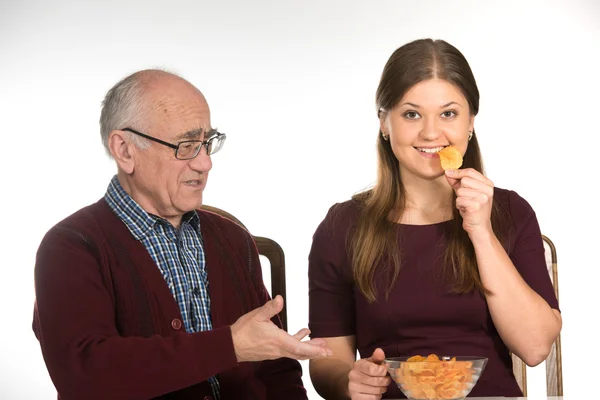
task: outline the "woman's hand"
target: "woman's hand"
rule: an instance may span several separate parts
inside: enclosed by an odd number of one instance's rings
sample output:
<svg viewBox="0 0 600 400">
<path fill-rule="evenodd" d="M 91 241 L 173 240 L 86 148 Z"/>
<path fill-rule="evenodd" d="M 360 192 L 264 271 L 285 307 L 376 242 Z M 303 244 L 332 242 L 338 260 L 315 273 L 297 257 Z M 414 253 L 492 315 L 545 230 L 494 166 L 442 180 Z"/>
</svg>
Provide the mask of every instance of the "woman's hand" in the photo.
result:
<svg viewBox="0 0 600 400">
<path fill-rule="evenodd" d="M 470 168 L 465 169 L 451 170 L 446 170 L 446 178 L 454 190 L 457 196 L 456 205 L 463 219 L 463 227 L 470 236 L 482 233 L 488 234 L 493 232 L 491 224 L 491 213 L 493 201 L 494 189 L 494 184 L 482 174 L 474 169 Z"/>
<path fill-rule="evenodd" d="M 387 370 L 383 362 L 385 355 L 382 349 L 378 348 L 373 352 L 372 356 L 366 359 L 361 359 L 355 362 L 352 369 L 348 374 L 349 380 L 348 388 L 350 396 L 352 400 L 377 400 L 381 399 L 383 393 L 387 391 L 388 386 L 391 382 L 391 378 L 387 374 Z"/>
</svg>

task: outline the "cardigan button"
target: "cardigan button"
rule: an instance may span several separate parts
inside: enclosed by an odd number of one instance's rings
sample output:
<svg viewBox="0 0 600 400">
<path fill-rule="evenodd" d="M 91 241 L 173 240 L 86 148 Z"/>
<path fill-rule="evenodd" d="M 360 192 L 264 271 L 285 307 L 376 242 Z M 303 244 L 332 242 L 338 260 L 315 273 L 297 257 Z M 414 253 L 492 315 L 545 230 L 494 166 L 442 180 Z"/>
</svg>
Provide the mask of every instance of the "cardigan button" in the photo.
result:
<svg viewBox="0 0 600 400">
<path fill-rule="evenodd" d="M 180 319 L 176 318 L 171 321 L 171 325 L 172 329 L 176 330 L 180 330 L 182 326 L 182 323 Z"/>
</svg>

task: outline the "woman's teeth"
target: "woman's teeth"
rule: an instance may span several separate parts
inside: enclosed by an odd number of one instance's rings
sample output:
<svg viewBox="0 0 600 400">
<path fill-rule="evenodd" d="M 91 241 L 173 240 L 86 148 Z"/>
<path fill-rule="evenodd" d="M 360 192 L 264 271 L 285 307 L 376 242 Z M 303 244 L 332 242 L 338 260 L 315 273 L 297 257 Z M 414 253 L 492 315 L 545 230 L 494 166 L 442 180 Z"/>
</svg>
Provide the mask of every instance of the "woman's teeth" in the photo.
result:
<svg viewBox="0 0 600 400">
<path fill-rule="evenodd" d="M 444 148 L 443 145 L 442 147 L 430 148 L 417 148 L 418 151 L 426 153 L 433 154 L 438 152 Z"/>
</svg>

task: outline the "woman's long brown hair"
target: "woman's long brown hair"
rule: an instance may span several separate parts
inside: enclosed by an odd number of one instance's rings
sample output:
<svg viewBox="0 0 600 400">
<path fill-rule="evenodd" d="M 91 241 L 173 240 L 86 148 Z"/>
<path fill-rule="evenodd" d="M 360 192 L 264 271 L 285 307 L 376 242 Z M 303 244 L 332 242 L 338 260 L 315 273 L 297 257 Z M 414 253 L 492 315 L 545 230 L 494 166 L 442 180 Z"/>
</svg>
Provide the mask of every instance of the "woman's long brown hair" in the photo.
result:
<svg viewBox="0 0 600 400">
<path fill-rule="evenodd" d="M 377 140 L 378 166 L 377 182 L 374 187 L 353 197 L 362 207 L 349 243 L 355 283 L 369 302 L 374 302 L 378 294 L 374 287 L 375 270 L 383 258 L 391 263 L 393 269 L 388 272 L 391 278 L 387 290 L 388 294 L 397 278 L 401 267 L 402 250 L 399 246 L 395 222 L 400 220 L 405 207 L 406 193 L 401 179 L 399 164 L 391 148 L 390 141 L 384 140 L 380 129 Z M 469 64 L 459 50 L 442 40 L 421 39 L 402 46 L 393 53 L 384 68 L 376 96 L 378 113 L 389 111 L 397 104 L 411 87 L 422 81 L 435 78 L 445 80 L 458 87 L 467 99 L 471 115 L 477 115 L 479 108 L 479 92 Z M 452 283 L 453 291 L 457 293 L 466 293 L 476 290 L 482 293 L 489 293 L 481 282 L 473 246 L 467 233 L 462 227 L 463 220 L 455 205 L 456 195 L 452 201 L 453 218 L 451 231 L 448 235 L 444 258 L 442 275 Z M 483 173 L 483 165 L 477 138 L 474 131 L 463 159 L 463 168 L 472 168 Z M 491 219 L 494 232 L 501 241 L 506 233 L 504 214 L 494 201 Z"/>
</svg>

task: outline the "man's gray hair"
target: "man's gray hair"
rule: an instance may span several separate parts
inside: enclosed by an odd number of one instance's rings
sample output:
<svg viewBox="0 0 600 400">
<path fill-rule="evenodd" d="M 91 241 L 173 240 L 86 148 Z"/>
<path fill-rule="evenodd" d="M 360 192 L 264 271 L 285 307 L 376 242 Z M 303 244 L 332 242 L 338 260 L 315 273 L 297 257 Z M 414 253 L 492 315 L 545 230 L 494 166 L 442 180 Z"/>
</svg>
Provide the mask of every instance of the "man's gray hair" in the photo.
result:
<svg viewBox="0 0 600 400">
<path fill-rule="evenodd" d="M 113 86 L 107 93 L 102 103 L 102 107 L 100 119 L 100 129 L 102 142 L 108 155 L 112 157 L 108 142 L 110 133 L 114 130 L 121 130 L 128 127 L 135 127 L 140 130 L 144 129 L 144 122 L 146 119 L 148 107 L 144 102 L 145 86 L 143 76 L 145 71 L 139 71 L 123 79 Z M 148 140 L 132 133 L 126 131 L 125 133 L 127 138 L 138 147 L 143 149 L 148 148 L 150 144 Z"/>
</svg>

